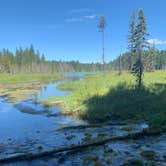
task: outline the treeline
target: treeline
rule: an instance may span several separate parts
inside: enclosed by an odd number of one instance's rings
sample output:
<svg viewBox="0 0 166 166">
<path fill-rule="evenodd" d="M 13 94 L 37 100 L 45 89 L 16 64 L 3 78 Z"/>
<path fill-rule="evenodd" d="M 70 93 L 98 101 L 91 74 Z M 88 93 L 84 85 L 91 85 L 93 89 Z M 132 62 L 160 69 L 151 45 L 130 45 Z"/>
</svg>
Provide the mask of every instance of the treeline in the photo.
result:
<svg viewBox="0 0 166 166">
<path fill-rule="evenodd" d="M 13 53 L 7 49 L 3 49 L 0 53 L 0 73 L 47 73 L 64 72 L 68 72 L 95 71 L 100 71 L 102 67 L 101 64 L 97 63 L 85 64 L 78 61 L 73 61 L 67 62 L 61 61 L 57 61 L 51 60 L 53 61 L 46 60 L 44 54 L 42 54 L 38 51 L 35 51 L 34 47 L 32 45 L 29 47 L 24 49 L 20 47 L 21 48 L 17 48 L 15 53 Z"/>
<path fill-rule="evenodd" d="M 162 70 L 166 70 L 166 50 L 158 50 L 153 47 L 148 50 L 144 51 L 144 53 L 142 55 L 142 59 L 144 66 L 144 70 L 147 71 Z M 130 52 L 126 52 L 114 60 L 109 63 L 108 66 L 111 70 L 119 70 L 119 64 L 122 65 L 120 66 L 121 70 L 129 70 L 130 68 L 130 57 L 131 53 Z M 120 60 L 120 64 L 119 62 Z"/>
</svg>

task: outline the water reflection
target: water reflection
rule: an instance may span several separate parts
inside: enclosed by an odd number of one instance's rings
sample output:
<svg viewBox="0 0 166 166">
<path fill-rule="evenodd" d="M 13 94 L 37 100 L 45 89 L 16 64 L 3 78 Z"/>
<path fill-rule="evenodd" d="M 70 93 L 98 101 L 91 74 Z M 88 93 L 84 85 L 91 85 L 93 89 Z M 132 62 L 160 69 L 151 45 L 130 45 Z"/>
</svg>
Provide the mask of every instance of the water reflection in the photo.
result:
<svg viewBox="0 0 166 166">
<path fill-rule="evenodd" d="M 38 145 L 42 144 L 47 149 L 51 148 L 56 145 L 63 145 L 65 141 L 65 137 L 63 133 L 55 131 L 62 126 L 66 126 L 84 124 L 86 123 L 70 116 L 65 116 L 60 113 L 60 108 L 56 106 L 52 107 L 48 107 L 40 104 L 37 102 L 38 100 L 57 95 L 58 96 L 65 95 L 69 93 L 69 92 L 58 90 L 57 87 L 60 82 L 55 83 L 50 83 L 41 89 L 38 94 L 32 96 L 32 99 L 16 103 L 5 102 L 6 97 L 0 97 L 0 123 L 1 121 L 0 130 L 0 157 L 7 156 L 20 152 L 34 151 Z M 74 79 L 81 79 L 83 76 L 83 74 L 76 76 L 78 74 L 74 74 Z M 68 77 L 62 81 L 66 81 L 73 78 Z M 55 116 L 48 116 L 53 115 Z"/>
</svg>

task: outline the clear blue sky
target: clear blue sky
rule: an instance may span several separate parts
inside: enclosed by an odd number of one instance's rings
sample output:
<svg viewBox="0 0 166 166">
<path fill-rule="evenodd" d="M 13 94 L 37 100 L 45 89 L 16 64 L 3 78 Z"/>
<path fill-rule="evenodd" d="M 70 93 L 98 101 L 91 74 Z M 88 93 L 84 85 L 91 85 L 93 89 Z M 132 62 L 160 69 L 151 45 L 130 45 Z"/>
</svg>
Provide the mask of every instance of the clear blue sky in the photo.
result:
<svg viewBox="0 0 166 166">
<path fill-rule="evenodd" d="M 143 8 L 147 19 L 148 29 L 149 35 L 150 33 L 149 39 L 155 39 L 158 48 L 164 49 L 166 46 L 166 0 L 1 0 L 0 11 L 0 48 L 8 48 L 13 51 L 14 51 L 16 47 L 21 46 L 25 47 L 33 44 L 36 49 L 45 54 L 47 59 L 64 60 L 78 60 L 82 62 L 95 62 L 101 60 L 101 35 L 98 31 L 97 27 L 98 17 L 103 14 L 107 19 L 106 40 L 106 60 L 109 61 L 112 59 L 116 58 L 121 51 L 124 52 L 127 46 L 127 39 L 129 22 L 132 9 L 136 9 Z"/>
</svg>

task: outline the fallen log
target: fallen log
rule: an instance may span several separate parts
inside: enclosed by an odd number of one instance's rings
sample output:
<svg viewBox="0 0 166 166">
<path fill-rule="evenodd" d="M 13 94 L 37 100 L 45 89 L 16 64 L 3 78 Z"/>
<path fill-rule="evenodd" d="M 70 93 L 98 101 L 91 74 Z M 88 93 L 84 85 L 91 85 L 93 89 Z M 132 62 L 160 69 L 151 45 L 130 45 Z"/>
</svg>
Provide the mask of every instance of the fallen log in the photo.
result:
<svg viewBox="0 0 166 166">
<path fill-rule="evenodd" d="M 8 163 L 20 161 L 26 160 L 30 160 L 37 159 L 43 157 L 49 156 L 53 154 L 65 152 L 74 151 L 79 151 L 80 149 L 84 149 L 90 147 L 96 146 L 100 146 L 105 144 L 111 141 L 119 141 L 131 139 L 137 139 L 142 138 L 148 136 L 153 136 L 158 135 L 166 131 L 164 130 L 147 130 L 147 129 L 140 132 L 130 133 L 130 134 L 122 136 L 117 136 L 105 139 L 90 143 L 88 143 L 80 145 L 75 145 L 68 147 L 63 147 L 56 149 L 39 153 L 32 153 L 22 154 L 20 155 L 3 158 L 0 158 L 0 163 Z"/>
<path fill-rule="evenodd" d="M 121 122 L 116 122 L 118 123 L 114 122 L 116 123 L 112 122 L 113 123 L 109 122 L 111 123 L 96 124 L 83 125 L 71 126 L 67 126 L 61 127 L 57 130 L 61 130 L 76 129 L 83 129 L 94 128 L 106 126 L 110 125 L 111 126 L 125 125 L 128 123 L 123 122 L 125 123 Z"/>
</svg>

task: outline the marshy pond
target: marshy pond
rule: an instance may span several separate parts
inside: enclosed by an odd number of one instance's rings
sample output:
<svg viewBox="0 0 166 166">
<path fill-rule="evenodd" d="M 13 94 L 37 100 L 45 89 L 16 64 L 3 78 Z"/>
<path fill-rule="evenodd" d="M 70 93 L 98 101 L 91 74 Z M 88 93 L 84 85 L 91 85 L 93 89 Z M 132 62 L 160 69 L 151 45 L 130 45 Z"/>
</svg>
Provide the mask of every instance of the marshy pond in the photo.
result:
<svg viewBox="0 0 166 166">
<path fill-rule="evenodd" d="M 141 139 L 115 140 L 109 141 L 98 146 L 92 145 L 85 148 L 80 148 L 69 150 L 61 150 L 56 153 L 50 153 L 49 155 L 36 157 L 32 158 L 30 157 L 24 160 L 19 161 L 19 156 L 29 156 L 35 154 L 40 154 L 52 151 L 56 149 L 60 149 L 92 143 L 96 141 L 101 141 L 106 139 L 124 136 L 131 134 L 140 132 L 148 127 L 147 123 L 135 124 L 113 124 L 101 126 L 99 125 L 90 125 L 86 122 L 68 115 L 63 115 L 61 112 L 61 108 L 57 106 L 47 106 L 39 103 L 40 100 L 48 97 L 55 96 L 66 95 L 70 92 L 59 90 L 56 88 L 62 81 L 77 80 L 81 80 L 85 77 L 83 73 L 77 73 L 73 74 L 66 74 L 64 80 L 54 83 L 50 83 L 39 89 L 36 94 L 29 94 L 29 99 L 15 102 L 4 96 L 0 97 L 0 165 L 9 166 L 19 166 L 17 165 L 30 166 L 37 165 L 44 166 L 48 165 L 52 166 L 59 165 L 103 165 L 124 166 L 133 165 L 137 166 L 153 164 L 159 166 L 166 166 L 166 134 L 162 134 L 158 136 L 139 138 Z M 18 156 L 16 160 L 12 158 Z"/>
</svg>

